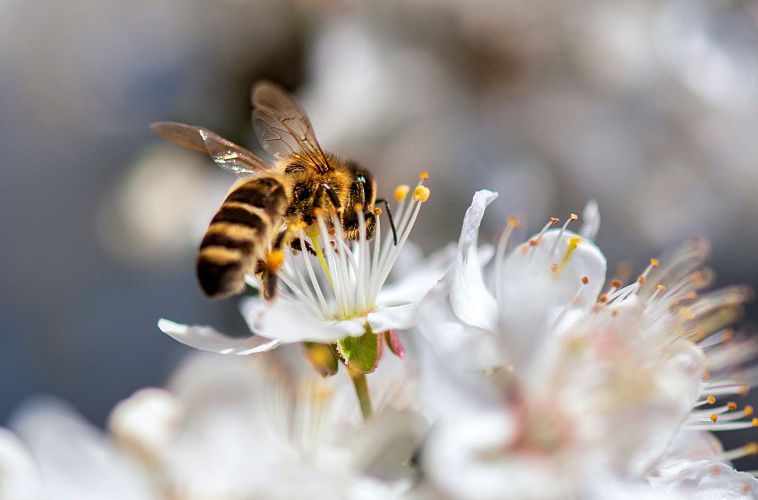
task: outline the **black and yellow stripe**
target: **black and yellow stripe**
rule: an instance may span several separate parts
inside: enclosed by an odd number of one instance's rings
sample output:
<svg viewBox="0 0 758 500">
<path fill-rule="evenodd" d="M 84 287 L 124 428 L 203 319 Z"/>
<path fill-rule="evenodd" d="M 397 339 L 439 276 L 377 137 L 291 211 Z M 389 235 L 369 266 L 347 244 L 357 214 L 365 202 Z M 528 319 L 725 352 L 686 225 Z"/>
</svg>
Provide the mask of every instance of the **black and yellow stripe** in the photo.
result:
<svg viewBox="0 0 758 500">
<path fill-rule="evenodd" d="M 232 189 L 213 218 L 201 243 L 197 263 L 197 275 L 203 291 L 210 297 L 221 297 L 239 293 L 244 287 L 245 274 L 252 272 L 258 260 L 264 258 L 266 252 L 281 225 L 287 205 L 286 193 L 283 185 L 274 178 L 256 178 L 241 181 Z"/>
</svg>

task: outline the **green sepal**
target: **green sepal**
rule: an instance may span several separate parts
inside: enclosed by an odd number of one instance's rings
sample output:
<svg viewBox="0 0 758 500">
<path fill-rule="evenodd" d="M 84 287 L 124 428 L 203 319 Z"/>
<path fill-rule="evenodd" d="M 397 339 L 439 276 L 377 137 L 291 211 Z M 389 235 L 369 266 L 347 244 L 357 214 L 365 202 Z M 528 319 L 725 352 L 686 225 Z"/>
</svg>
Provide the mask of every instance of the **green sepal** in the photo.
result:
<svg viewBox="0 0 758 500">
<path fill-rule="evenodd" d="M 366 333 L 359 337 L 347 337 L 337 342 L 337 350 L 341 358 L 350 369 L 363 374 L 371 373 L 376 369 L 381 358 L 383 344 L 381 335 L 374 334 L 368 325 L 366 325 Z"/>
<path fill-rule="evenodd" d="M 326 377 L 335 375 L 338 371 L 339 363 L 331 345 L 312 342 L 303 342 L 303 347 L 304 353 L 306 358 L 311 365 L 321 376 Z"/>
</svg>

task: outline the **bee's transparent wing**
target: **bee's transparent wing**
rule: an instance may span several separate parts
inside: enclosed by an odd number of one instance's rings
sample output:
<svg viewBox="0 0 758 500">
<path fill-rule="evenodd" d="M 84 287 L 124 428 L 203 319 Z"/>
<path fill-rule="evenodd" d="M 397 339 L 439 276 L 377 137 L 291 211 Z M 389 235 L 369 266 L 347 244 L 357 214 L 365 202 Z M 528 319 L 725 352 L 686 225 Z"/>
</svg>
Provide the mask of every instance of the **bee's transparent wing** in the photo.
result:
<svg viewBox="0 0 758 500">
<path fill-rule="evenodd" d="M 201 127 L 193 126 L 175 122 L 158 122 L 151 124 L 152 130 L 162 137 L 179 145 L 202 153 L 206 153 L 222 168 L 238 175 L 258 174 L 271 168 L 267 162 L 245 149 L 223 138 L 211 130 Z"/>
<path fill-rule="evenodd" d="M 307 165 L 313 165 L 322 172 L 330 169 L 326 156 L 319 145 L 309 119 L 301 107 L 279 86 L 269 82 L 262 82 L 255 85 L 252 90 L 251 99 L 254 108 L 253 115 L 253 127 L 260 143 L 266 151 L 279 159 L 285 159 L 293 157 L 302 158 Z"/>
</svg>

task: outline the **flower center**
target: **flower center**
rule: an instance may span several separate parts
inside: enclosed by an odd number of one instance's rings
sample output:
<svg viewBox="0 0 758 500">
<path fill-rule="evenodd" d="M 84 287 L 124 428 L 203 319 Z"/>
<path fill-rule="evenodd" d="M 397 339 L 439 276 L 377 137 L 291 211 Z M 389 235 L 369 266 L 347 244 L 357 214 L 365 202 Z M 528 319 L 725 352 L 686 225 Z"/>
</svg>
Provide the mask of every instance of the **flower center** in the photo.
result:
<svg viewBox="0 0 758 500">
<path fill-rule="evenodd" d="M 396 205 L 394 211 L 396 242 L 390 229 L 382 236 L 381 209 L 377 207 L 372 211 L 364 213 L 364 207 L 358 205 L 354 207 L 358 222 L 358 237 L 348 239 L 339 214 L 334 211 L 327 213 L 322 210 L 316 210 L 316 227 L 307 231 L 301 227 L 298 234 L 300 248 L 312 248 L 315 255 L 290 249 L 279 276 L 284 285 L 281 289 L 283 298 L 305 304 L 316 316 L 326 320 L 343 320 L 365 317 L 377 307 L 377 298 L 406 242 L 416 221 L 422 204 L 428 200 L 431 191 L 423 184 L 429 175 L 422 171 L 419 181 L 413 190 L 407 185 L 398 186 L 395 191 Z M 373 240 L 369 239 L 369 224 L 373 225 Z"/>
</svg>

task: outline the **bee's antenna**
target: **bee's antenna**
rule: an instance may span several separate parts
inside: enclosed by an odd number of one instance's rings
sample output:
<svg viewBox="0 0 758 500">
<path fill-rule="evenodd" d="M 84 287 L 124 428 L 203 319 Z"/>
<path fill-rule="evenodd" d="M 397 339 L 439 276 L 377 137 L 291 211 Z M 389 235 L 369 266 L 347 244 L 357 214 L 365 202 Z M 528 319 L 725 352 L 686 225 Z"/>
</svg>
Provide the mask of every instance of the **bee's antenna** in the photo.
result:
<svg viewBox="0 0 758 500">
<path fill-rule="evenodd" d="M 383 199 L 377 199 L 375 203 L 380 203 L 384 204 L 390 224 L 392 231 L 394 244 L 397 245 L 397 238 L 396 229 L 390 208 L 387 200 Z"/>
</svg>

